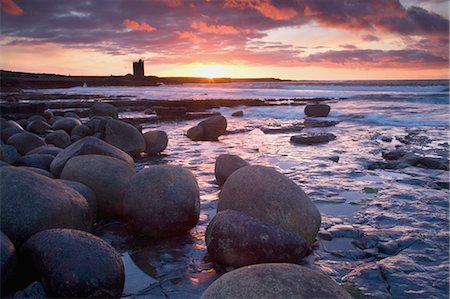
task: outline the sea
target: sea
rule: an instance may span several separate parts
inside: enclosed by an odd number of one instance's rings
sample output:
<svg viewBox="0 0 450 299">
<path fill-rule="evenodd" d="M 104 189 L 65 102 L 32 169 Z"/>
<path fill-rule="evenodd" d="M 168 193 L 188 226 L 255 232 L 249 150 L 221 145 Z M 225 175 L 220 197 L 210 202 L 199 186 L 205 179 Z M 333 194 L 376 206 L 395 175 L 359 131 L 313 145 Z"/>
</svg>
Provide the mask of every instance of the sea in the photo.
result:
<svg viewBox="0 0 450 299">
<path fill-rule="evenodd" d="M 367 296 L 379 298 L 449 298 L 449 170 L 406 165 L 396 168 L 370 167 L 385 163 L 381 153 L 398 149 L 421 156 L 449 162 L 449 84 L 447 80 L 387 81 L 299 81 L 166 85 L 154 87 L 84 87 L 33 91 L 38 93 L 95 96 L 99 98 L 156 99 L 264 99 L 286 104 L 302 99 L 326 98 L 331 110 L 329 116 L 319 120 L 338 122 L 335 126 L 303 129 L 301 133 L 333 133 L 337 138 L 325 144 L 310 146 L 292 144 L 289 138 L 299 132 L 273 131 L 264 133 L 264 128 L 287 128 L 301 124 L 305 118 L 303 105 L 280 105 L 256 107 L 214 108 L 228 119 L 228 134 L 220 137 L 219 142 L 193 142 L 185 136 L 186 130 L 197 124 L 199 120 L 186 120 L 144 124 L 144 130 L 165 130 L 169 137 L 168 147 L 161 155 L 154 157 L 142 157 L 135 160 L 138 171 L 156 164 L 181 165 L 191 170 L 197 179 L 200 189 L 201 211 L 198 225 L 186 235 L 166 240 L 136 239 L 128 235 L 119 222 L 98 222 L 94 232 L 115 246 L 122 256 L 126 271 L 124 297 L 141 298 L 199 298 L 204 290 L 223 273 L 230 270 L 214 263 L 208 257 L 204 236 L 208 224 L 215 215 L 220 191 L 214 176 L 214 163 L 218 155 L 226 153 L 238 155 L 250 163 L 272 167 L 289 177 L 304 190 L 321 211 L 322 223 L 318 238 L 310 254 L 298 263 L 325 273 L 343 285 L 357 297 Z M 144 117 L 143 111 L 120 112 L 121 117 Z M 237 110 L 243 110 L 244 117 L 237 118 L 230 115 Z"/>
</svg>

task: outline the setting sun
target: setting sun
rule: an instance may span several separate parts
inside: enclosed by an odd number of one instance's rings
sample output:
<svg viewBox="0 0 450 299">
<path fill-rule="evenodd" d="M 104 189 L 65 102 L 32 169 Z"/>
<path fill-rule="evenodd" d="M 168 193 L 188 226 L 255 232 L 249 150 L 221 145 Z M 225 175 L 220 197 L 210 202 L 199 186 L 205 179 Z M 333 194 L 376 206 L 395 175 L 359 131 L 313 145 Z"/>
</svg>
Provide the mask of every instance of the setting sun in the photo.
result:
<svg viewBox="0 0 450 299">
<path fill-rule="evenodd" d="M 199 77 L 205 77 L 211 79 L 215 78 L 226 77 L 230 75 L 227 75 L 226 67 L 222 65 L 202 65 L 193 69 L 193 75 Z"/>
</svg>

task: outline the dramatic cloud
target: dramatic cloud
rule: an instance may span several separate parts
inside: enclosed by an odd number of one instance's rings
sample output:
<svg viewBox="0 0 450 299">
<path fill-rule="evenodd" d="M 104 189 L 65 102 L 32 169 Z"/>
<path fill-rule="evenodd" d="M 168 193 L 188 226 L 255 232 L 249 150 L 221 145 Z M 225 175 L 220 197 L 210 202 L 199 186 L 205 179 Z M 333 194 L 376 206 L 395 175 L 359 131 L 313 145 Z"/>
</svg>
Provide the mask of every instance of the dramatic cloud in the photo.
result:
<svg viewBox="0 0 450 299">
<path fill-rule="evenodd" d="M 151 32 L 156 30 L 156 28 L 152 26 L 145 22 L 139 23 L 136 21 L 128 19 L 125 19 L 123 22 L 123 26 L 128 29 L 139 31 L 144 31 Z"/>
<path fill-rule="evenodd" d="M 222 25 L 209 25 L 204 22 L 199 22 L 193 21 L 191 25 L 191 28 L 196 29 L 199 31 L 208 33 L 227 34 L 235 34 L 239 33 L 239 30 L 232 26 Z"/>
<path fill-rule="evenodd" d="M 270 0 L 225 0 L 225 7 L 238 8 L 242 9 L 249 8 L 254 9 L 259 12 L 266 17 L 275 20 L 287 20 L 291 19 L 297 15 L 297 12 L 292 8 L 288 7 L 284 8 L 280 8 L 272 4 Z"/>
<path fill-rule="evenodd" d="M 25 12 L 12 0 L 0 0 L 1 10 L 10 15 L 17 16 L 21 15 Z"/>
</svg>

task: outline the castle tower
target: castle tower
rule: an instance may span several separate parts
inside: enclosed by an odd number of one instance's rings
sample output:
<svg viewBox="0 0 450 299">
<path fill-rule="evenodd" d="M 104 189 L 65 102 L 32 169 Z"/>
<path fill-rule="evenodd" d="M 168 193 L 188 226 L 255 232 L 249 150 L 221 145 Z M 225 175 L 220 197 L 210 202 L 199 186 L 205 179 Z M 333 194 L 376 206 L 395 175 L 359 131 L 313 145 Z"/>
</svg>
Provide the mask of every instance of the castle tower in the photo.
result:
<svg viewBox="0 0 450 299">
<path fill-rule="evenodd" d="M 144 61 L 142 59 L 138 59 L 140 60 L 138 61 L 133 62 L 133 73 L 134 77 L 139 78 L 144 78 Z"/>
</svg>

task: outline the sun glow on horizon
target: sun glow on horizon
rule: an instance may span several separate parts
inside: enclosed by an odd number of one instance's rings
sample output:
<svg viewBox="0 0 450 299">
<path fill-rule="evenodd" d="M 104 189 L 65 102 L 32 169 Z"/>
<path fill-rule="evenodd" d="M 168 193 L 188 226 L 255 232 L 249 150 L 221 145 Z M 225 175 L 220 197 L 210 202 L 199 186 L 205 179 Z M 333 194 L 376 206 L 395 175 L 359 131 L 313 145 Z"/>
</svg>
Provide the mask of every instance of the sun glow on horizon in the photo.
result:
<svg viewBox="0 0 450 299">
<path fill-rule="evenodd" d="M 216 78 L 229 77 L 229 70 L 227 73 L 227 67 L 223 65 L 218 65 L 212 64 L 210 65 L 201 65 L 193 68 L 192 71 L 193 75 L 197 77 L 205 77 L 211 79 Z"/>
</svg>

